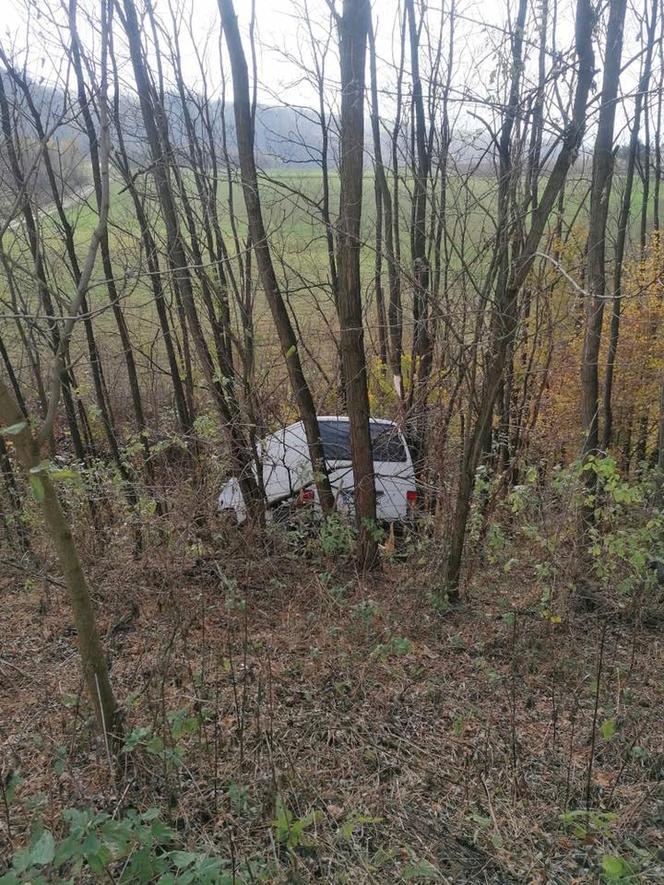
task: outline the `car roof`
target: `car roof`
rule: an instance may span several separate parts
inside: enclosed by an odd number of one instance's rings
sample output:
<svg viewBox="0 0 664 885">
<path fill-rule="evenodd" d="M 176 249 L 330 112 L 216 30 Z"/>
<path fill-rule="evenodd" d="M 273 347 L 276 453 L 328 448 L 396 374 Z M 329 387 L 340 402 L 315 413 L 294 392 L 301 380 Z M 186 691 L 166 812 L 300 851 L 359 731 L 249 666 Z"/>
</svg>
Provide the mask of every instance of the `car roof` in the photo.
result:
<svg viewBox="0 0 664 885">
<path fill-rule="evenodd" d="M 304 425 L 302 421 L 298 421 L 287 425 L 279 427 L 267 434 L 263 439 L 265 440 L 271 437 L 283 439 L 283 434 L 292 433 L 297 435 L 304 434 Z M 328 422 L 349 423 L 349 417 L 341 415 L 318 415 L 317 420 L 323 422 Z M 370 416 L 370 422 L 377 424 L 381 424 L 387 427 L 393 427 L 399 434 L 401 432 L 397 424 L 392 420 Z"/>
<path fill-rule="evenodd" d="M 340 415 L 317 415 L 317 421 L 334 421 L 346 423 L 350 420 L 348 416 Z M 390 419 L 381 418 L 370 416 L 370 421 L 376 423 L 380 423 L 388 425 L 396 426 L 395 422 Z M 302 423 L 301 421 L 298 421 L 288 427 L 294 427 Z"/>
</svg>

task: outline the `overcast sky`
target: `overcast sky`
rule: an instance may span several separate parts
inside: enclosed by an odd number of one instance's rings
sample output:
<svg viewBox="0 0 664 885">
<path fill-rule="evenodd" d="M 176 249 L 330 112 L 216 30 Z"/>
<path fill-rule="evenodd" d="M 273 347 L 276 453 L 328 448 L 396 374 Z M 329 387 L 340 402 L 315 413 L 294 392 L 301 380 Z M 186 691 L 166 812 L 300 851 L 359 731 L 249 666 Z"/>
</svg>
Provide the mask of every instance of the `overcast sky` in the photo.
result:
<svg viewBox="0 0 664 885">
<path fill-rule="evenodd" d="M 302 11 L 306 4 L 314 32 L 319 37 L 329 32 L 330 12 L 326 0 L 255 0 L 259 83 L 263 100 L 283 98 L 292 101 L 311 102 L 312 91 L 304 84 L 296 63 L 287 59 L 307 60 L 307 31 L 303 23 Z M 59 6 L 61 0 L 1 0 L 3 39 L 19 47 L 29 46 L 28 57 L 30 70 L 51 79 L 62 58 L 57 31 L 53 24 L 54 17 L 64 27 L 66 18 Z M 457 0 L 456 48 L 458 66 L 468 69 L 464 72 L 471 75 L 473 62 L 480 66 L 490 67 L 495 43 L 505 39 L 494 27 L 506 24 L 510 17 L 509 0 Z M 210 65 L 214 65 L 219 31 L 218 0 L 154 0 L 154 7 L 161 18 L 170 19 L 169 4 L 193 13 L 191 23 L 199 49 L 207 45 Z M 398 12 L 400 0 L 373 0 L 373 18 L 377 34 L 377 51 L 386 77 L 399 52 Z M 187 38 L 183 35 L 182 50 L 185 73 L 192 84 L 200 78 L 194 52 Z M 251 0 L 235 0 L 242 33 L 247 34 L 251 10 Z M 449 0 L 435 0 L 427 4 L 434 23 Z M 98 0 L 79 0 L 82 20 L 85 10 L 98 9 Z M 330 64 L 330 79 L 337 76 L 336 64 Z M 563 13 L 569 0 L 560 0 Z M 80 30 L 85 36 L 85 26 L 81 20 Z M 28 27 L 31 39 L 25 41 Z M 336 0 L 339 9 L 343 0 Z"/>
<path fill-rule="evenodd" d="M 315 106 L 316 96 L 303 76 L 302 66 L 309 63 L 308 33 L 303 22 L 302 10 L 306 3 L 314 34 L 321 38 L 330 33 L 330 14 L 326 0 L 255 0 L 259 101 L 271 105 L 283 102 Z M 467 114 L 468 97 L 475 94 L 483 100 L 490 94 L 494 73 L 507 46 L 504 30 L 515 17 L 516 0 L 456 0 L 454 100 L 464 103 L 463 117 Z M 29 71 L 51 81 L 63 75 L 62 43 L 68 39 L 66 19 L 59 0 L 0 0 L 2 11 L 2 41 L 20 49 L 18 57 L 26 60 Z M 220 84 L 218 52 L 220 30 L 217 0 L 152 0 L 157 13 L 171 28 L 171 7 L 183 13 L 181 47 L 185 76 L 191 86 L 200 86 L 201 76 L 193 45 L 205 56 L 205 77 L 208 88 L 214 95 Z M 382 109 L 389 116 L 394 80 L 394 66 L 399 54 L 399 0 L 373 0 L 373 19 L 376 27 Z M 556 47 L 565 53 L 572 46 L 575 0 L 559 0 L 556 27 Z M 625 60 L 638 52 L 640 45 L 637 22 L 629 0 L 624 55 Z M 95 35 L 85 25 L 85 10 L 93 10 L 98 14 L 99 0 L 79 0 L 79 27 L 85 44 L 92 44 Z M 448 10 L 451 0 L 432 0 L 426 3 L 432 35 L 436 38 L 442 10 Z M 251 9 L 251 0 L 234 0 L 242 32 L 247 34 Z M 334 100 L 338 70 L 336 56 L 330 56 L 327 73 L 330 101 Z M 537 49 L 537 34 L 529 34 L 526 46 L 534 65 Z M 625 88 L 636 82 L 639 66 L 635 62 L 623 79 Z M 124 64 L 121 71 L 128 87 L 132 86 L 130 64 Z M 118 53 L 122 54 L 120 28 L 116 26 Z M 424 56 L 420 64 L 426 77 L 427 62 Z M 656 61 L 654 83 L 659 75 Z M 553 29 L 549 22 L 549 43 Z M 541 4 L 533 1 L 533 7 L 539 9 Z M 640 10 L 642 0 L 634 0 Z"/>
</svg>

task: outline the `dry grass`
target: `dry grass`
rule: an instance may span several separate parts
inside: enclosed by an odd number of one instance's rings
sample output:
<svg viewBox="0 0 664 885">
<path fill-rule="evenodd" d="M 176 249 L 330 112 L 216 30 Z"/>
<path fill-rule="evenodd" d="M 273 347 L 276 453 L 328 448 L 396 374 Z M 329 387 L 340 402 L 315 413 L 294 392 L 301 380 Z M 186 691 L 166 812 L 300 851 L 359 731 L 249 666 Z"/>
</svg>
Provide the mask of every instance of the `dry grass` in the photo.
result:
<svg viewBox="0 0 664 885">
<path fill-rule="evenodd" d="M 177 769 L 143 747 L 121 757 L 112 780 L 101 742 L 91 733 L 65 597 L 61 587 L 11 571 L 2 574 L 3 626 L 0 656 L 1 754 L 4 775 L 19 768 L 23 778 L 18 799 L 0 823 L 0 841 L 7 848 L 9 819 L 14 846 L 20 845 L 38 813 L 56 832 L 62 807 L 145 808 L 156 805 L 187 846 L 233 859 L 240 878 L 249 859 L 265 869 L 265 881 L 391 882 L 437 880 L 452 882 L 600 882 L 603 855 L 622 855 L 639 871 L 633 881 L 656 882 L 664 878 L 664 841 L 661 782 L 664 771 L 662 633 L 635 620 L 568 612 L 558 624 L 541 618 L 526 576 L 480 564 L 460 610 L 439 615 L 429 600 L 431 550 L 426 547 L 404 564 L 387 561 L 380 576 L 360 581 L 343 562 L 329 560 L 307 542 L 199 532 L 195 545 L 182 517 L 183 527 L 151 555 L 132 561 L 119 534 L 100 549 L 90 537 L 82 544 L 118 696 L 126 703 L 125 732 L 144 725 L 174 748 L 168 713 L 184 709 L 201 716 L 199 727 L 178 741 L 183 764 Z M 316 810 L 318 819 L 306 829 L 307 843 L 289 851 L 279 843 L 273 822 L 277 796 L 297 820 Z M 598 705 L 589 793 L 592 812 L 576 820 L 585 832 L 575 832 L 560 817 L 565 810 L 585 809 L 595 701 Z M 616 723 L 615 735 L 605 740 L 600 727 L 607 718 Z M 41 793 L 36 810 L 21 803 Z"/>
</svg>

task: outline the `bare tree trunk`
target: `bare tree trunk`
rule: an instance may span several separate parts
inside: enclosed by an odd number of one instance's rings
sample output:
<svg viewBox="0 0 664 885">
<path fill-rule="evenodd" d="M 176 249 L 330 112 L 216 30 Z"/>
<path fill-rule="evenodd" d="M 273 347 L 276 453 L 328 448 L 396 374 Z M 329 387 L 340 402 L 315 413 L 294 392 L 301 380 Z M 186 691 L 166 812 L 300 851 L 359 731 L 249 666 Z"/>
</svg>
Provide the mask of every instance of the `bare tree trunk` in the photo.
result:
<svg viewBox="0 0 664 885">
<path fill-rule="evenodd" d="M 25 198 L 23 206 L 23 216 L 27 233 L 30 251 L 34 266 L 34 274 L 41 303 L 48 322 L 52 349 L 54 354 L 59 351 L 61 338 L 56 319 L 55 309 L 46 277 L 42 250 L 36 220 L 29 202 Z M 25 183 L 14 141 L 8 103 L 3 78 L 0 76 L 0 115 L 8 161 L 18 192 L 25 192 Z M 76 409 L 71 372 L 63 360 L 61 383 L 66 414 L 75 456 L 82 462 L 86 460 L 86 452 L 76 416 Z"/>
<path fill-rule="evenodd" d="M 96 627 L 91 598 L 69 527 L 54 489 L 48 467 L 41 459 L 41 446 L 50 438 L 61 395 L 65 389 L 65 365 L 70 341 L 91 280 L 100 243 L 107 230 L 109 203 L 109 132 L 107 108 L 107 63 L 109 20 L 109 8 L 104 0 L 101 5 L 101 47 L 99 97 L 100 116 L 101 198 L 97 223 L 93 231 L 85 260 L 58 337 L 51 373 L 49 396 L 45 418 L 38 430 L 33 433 L 29 420 L 10 393 L 4 382 L 0 379 L 0 422 L 4 427 L 4 434 L 11 441 L 32 493 L 40 507 L 51 540 L 55 548 L 68 590 L 78 636 L 79 649 L 87 688 L 98 722 L 109 747 L 114 746 L 118 727 L 116 702 L 111 688 L 107 666 Z M 40 243 L 31 243 L 31 253 L 41 259 Z"/>
<path fill-rule="evenodd" d="M 643 258 L 645 254 L 647 239 L 649 202 L 650 196 L 650 131 L 649 108 L 648 94 L 647 91 L 644 95 L 643 117 L 644 121 L 644 135 L 642 161 L 640 159 L 640 174 L 642 185 L 641 217 L 640 230 L 640 243 L 641 257 Z"/>
<path fill-rule="evenodd" d="M 23 509 L 18 485 L 12 464 L 3 435 L 0 432 L 0 471 L 3 477 L 7 498 L 9 502 L 9 507 L 0 506 L 0 508 L 9 546 L 16 551 L 19 556 L 30 550 L 30 542 L 28 532 L 23 517 Z"/>
<path fill-rule="evenodd" d="M 404 399 L 404 387 L 401 363 L 403 351 L 403 313 L 400 283 L 401 253 L 400 203 L 399 192 L 400 185 L 399 170 L 399 136 L 401 129 L 401 118 L 403 102 L 403 85 L 405 61 L 405 45 L 407 25 L 404 13 L 400 26 L 400 47 L 399 64 L 397 72 L 395 119 L 391 137 L 392 182 L 393 180 L 392 197 L 393 242 L 395 265 L 397 273 L 395 286 L 391 289 L 388 310 L 390 333 L 390 347 L 394 387 L 400 401 Z"/>
<path fill-rule="evenodd" d="M 248 70 L 232 0 L 218 0 L 222 23 L 230 57 L 234 90 L 233 101 L 243 191 L 251 240 L 263 286 L 277 331 L 283 355 L 306 434 L 310 458 L 323 513 L 330 513 L 335 505 L 326 469 L 325 459 L 313 397 L 302 368 L 297 340 L 282 296 L 273 265 L 268 238 L 263 219 L 254 154 L 254 128 L 249 93 Z"/>
<path fill-rule="evenodd" d="M 612 311 L 603 396 L 603 448 L 608 448 L 612 442 L 613 432 L 613 418 L 612 399 L 616 360 L 620 331 L 623 263 L 625 253 L 637 156 L 639 148 L 639 131 L 645 93 L 649 86 L 651 73 L 658 0 L 652 0 L 651 14 L 647 30 L 646 50 L 640 79 L 637 87 L 622 201 L 619 214 L 615 249 Z"/>
<path fill-rule="evenodd" d="M 45 149 L 41 152 L 51 191 L 50 195 L 59 219 L 65 246 L 74 282 L 78 285 L 80 278 L 80 269 L 75 244 L 74 231 L 67 217 L 49 150 Z M 88 316 L 83 319 L 90 360 L 90 368 L 93 379 L 98 407 L 107 433 L 110 422 L 107 389 L 100 357 L 91 320 Z M 48 142 L 39 111 L 34 102 L 29 83 L 13 66 L 0 46 L 0 58 L 4 63 L 9 75 L 21 90 L 27 104 L 37 136 L 44 145 Z M 85 299 L 81 307 L 85 315 L 88 310 Z"/>
<path fill-rule="evenodd" d="M 371 121 L 374 153 L 375 171 L 376 205 L 381 211 L 381 226 L 380 250 L 382 255 L 382 242 L 384 238 L 388 275 L 388 287 L 389 291 L 388 306 L 389 326 L 390 336 L 381 337 L 381 348 L 386 351 L 391 369 L 395 391 L 401 400 L 402 394 L 399 335 L 397 333 L 398 317 L 401 303 L 399 269 L 395 255 L 394 242 L 393 200 L 389 187 L 382 152 L 378 95 L 375 40 L 371 24 L 368 30 L 371 85 Z"/>
<path fill-rule="evenodd" d="M 660 17 L 660 34 L 658 42 L 659 64 L 660 71 L 656 96 L 657 106 L 654 139 L 655 138 L 654 182 L 653 187 L 653 227 L 655 231 L 660 231 L 660 195 L 662 176 L 662 146 L 661 142 L 662 132 L 662 108 L 664 93 L 664 17 Z"/>
<path fill-rule="evenodd" d="M 190 433 L 193 425 L 193 420 L 189 410 L 173 341 L 173 336 L 166 308 L 162 276 L 160 272 L 157 247 L 149 227 L 148 219 L 132 176 L 122 133 L 122 127 L 118 118 L 119 92 L 117 88 L 117 71 L 115 71 L 116 79 L 115 122 L 118 139 L 118 156 L 120 169 L 133 202 L 143 244 L 153 297 L 157 313 L 169 367 L 176 410 L 181 431 L 186 435 Z"/>
<path fill-rule="evenodd" d="M 17 376 L 2 337 L 0 335 L 0 352 L 12 389 L 13 394 L 23 414 L 27 416 L 27 406 L 19 385 Z"/>
<path fill-rule="evenodd" d="M 124 27 L 128 39 L 130 54 L 140 102 L 142 116 L 152 160 L 152 170 L 167 233 L 169 257 L 174 276 L 174 283 L 180 295 L 210 393 L 223 425 L 228 433 L 233 467 L 249 512 L 259 522 L 263 517 L 263 501 L 257 481 L 252 470 L 253 457 L 250 446 L 227 401 L 223 384 L 215 367 L 197 311 L 187 257 L 179 222 L 175 200 L 168 174 L 168 147 L 163 140 L 163 106 L 160 98 L 151 86 L 145 67 L 138 20 L 133 0 L 124 0 Z"/>
<path fill-rule="evenodd" d="M 374 193 L 376 214 L 375 227 L 374 286 L 374 291 L 376 302 L 376 312 L 378 332 L 378 342 L 381 365 L 381 374 L 388 363 L 387 325 L 383 285 L 383 222 L 382 195 L 376 180 L 376 174 L 374 170 Z"/>
<path fill-rule="evenodd" d="M 322 179 L 322 193 L 320 203 L 320 214 L 324 225 L 330 281 L 335 310 L 337 309 L 338 293 L 338 276 L 335 251 L 334 228 L 331 211 L 330 166 L 330 127 L 332 114 L 328 110 L 326 104 L 326 66 L 332 30 L 320 50 L 312 26 L 315 20 L 308 6 L 308 0 L 304 0 L 304 14 L 311 45 L 318 102 L 317 114 L 320 127 L 320 164 Z M 335 340 L 339 362 L 340 386 L 340 399 L 345 406 L 345 381 L 342 367 L 339 341 Z"/>
<path fill-rule="evenodd" d="M 132 509 L 136 508 L 138 498 L 133 479 L 121 455 L 100 354 L 88 310 L 87 300 L 84 296 L 81 306 L 84 315 L 83 322 L 90 361 L 90 368 L 98 407 L 111 455 L 122 481 L 127 501 Z M 69 0 L 70 31 L 72 36 L 71 54 L 77 79 L 78 93 L 90 146 L 90 154 L 98 209 L 101 210 L 102 193 L 101 174 L 98 141 L 86 96 L 76 26 L 77 0 Z M 51 195 L 60 223 L 65 248 L 75 286 L 80 284 L 81 271 L 76 249 L 74 231 L 66 215 L 49 150 L 43 150 L 43 160 L 51 191 Z M 10 75 L 22 91 L 29 109 L 35 130 L 41 141 L 45 144 L 46 138 L 39 111 L 34 103 L 28 81 L 13 68 L 4 52 L 0 48 L 0 55 Z M 101 244 L 102 259 L 107 283 L 114 293 L 112 299 L 114 313 L 119 313 L 125 328 L 123 342 L 131 355 L 128 331 L 117 302 L 108 246 L 108 236 L 104 233 Z M 134 366 L 132 390 L 137 397 L 140 406 L 140 394 Z M 136 549 L 143 547 L 140 529 L 135 530 Z M 146 425 L 143 420 L 140 430 Z"/>
<path fill-rule="evenodd" d="M 412 427 L 411 444 L 417 473 L 421 476 L 425 417 L 426 393 L 432 358 L 432 344 L 430 334 L 430 268 L 427 253 L 427 233 L 426 228 L 427 206 L 427 192 L 431 165 L 431 161 L 425 116 L 422 85 L 419 68 L 420 40 L 420 29 L 415 17 L 414 0 L 406 0 L 405 9 L 408 23 L 412 84 L 412 105 L 414 117 L 414 128 L 413 135 L 417 154 L 413 158 L 414 168 L 411 249 L 413 288 L 413 381 L 409 395 L 409 407 Z"/>
<path fill-rule="evenodd" d="M 571 166 L 576 158 L 585 130 L 587 100 L 594 73 L 594 55 L 592 47 L 592 31 L 594 20 L 594 11 L 591 0 L 578 0 L 576 10 L 575 40 L 578 63 L 577 83 L 574 97 L 572 117 L 565 131 L 561 147 L 537 207 L 532 213 L 530 228 L 518 253 L 513 258 L 508 284 L 503 288 L 499 283 L 496 294 L 491 352 L 488 359 L 483 387 L 479 399 L 478 412 L 473 428 L 468 433 L 465 444 L 450 537 L 444 584 L 452 602 L 457 599 L 466 529 L 472 498 L 475 475 L 487 429 L 490 425 L 496 399 L 501 383 L 508 353 L 516 331 L 517 317 L 517 298 L 533 264 L 545 226 Z"/>
<path fill-rule="evenodd" d="M 601 340 L 605 293 L 605 252 L 606 230 L 614 161 L 613 154 L 614 128 L 622 52 L 622 45 L 626 0 L 611 0 L 606 42 L 606 58 L 604 70 L 598 126 L 594 145 L 590 202 L 589 231 L 587 245 L 587 273 L 586 277 L 588 292 L 585 301 L 584 341 L 581 362 L 581 421 L 585 435 L 582 452 L 584 458 L 597 454 L 599 447 L 599 383 L 598 362 Z M 595 492 L 597 475 L 592 469 L 585 473 L 589 497 Z M 584 522 L 588 525 L 593 522 L 594 504 L 590 503 L 583 511 Z"/>
<path fill-rule="evenodd" d="M 376 500 L 371 440 L 369 428 L 369 406 L 364 345 L 360 271 L 360 232 L 362 200 L 364 141 L 364 93 L 367 32 L 370 25 L 370 8 L 367 0 L 344 0 L 342 15 L 337 17 L 340 39 L 341 91 L 341 153 L 339 222 L 337 246 L 339 277 L 339 315 L 342 353 L 346 382 L 346 394 L 351 432 L 351 444 L 355 494 L 355 509 L 358 531 L 357 561 L 361 569 L 371 568 L 377 562 L 377 546 L 373 530 L 376 517 Z"/>
<path fill-rule="evenodd" d="M 41 510 L 50 537 L 55 548 L 68 591 L 78 637 L 78 643 L 88 694 L 96 715 L 98 724 L 110 745 L 116 741 L 117 706 L 110 683 L 107 665 L 96 626 L 92 602 L 69 526 L 62 510 L 47 469 L 42 464 L 39 446 L 29 429 L 28 422 L 0 378 L 0 423 L 10 430 L 10 438 L 16 451 L 18 459 Z"/>
<path fill-rule="evenodd" d="M 658 458 L 657 465 L 664 478 L 664 379 L 661 384 L 660 392 L 659 415 L 658 438 Z M 664 479 L 663 481 L 663 489 L 664 487 Z"/>
<path fill-rule="evenodd" d="M 154 473 L 153 469 L 138 375 L 128 327 L 120 302 L 113 269 L 107 231 L 101 239 L 100 249 L 109 300 L 120 338 L 137 429 L 141 442 L 145 475 L 154 486 Z M 101 206 L 102 192 L 98 138 L 86 91 L 80 42 L 77 29 L 77 0 L 69 0 L 69 18 L 71 38 L 71 58 L 76 78 L 79 104 L 89 145 L 94 188 L 97 205 Z M 111 450 L 126 487 L 128 500 L 134 508 L 138 502 L 134 482 L 120 453 L 110 403 L 108 401 L 106 407 L 102 407 L 102 414 Z M 101 360 L 98 358 L 98 371 L 101 376 Z M 136 539 L 140 544 L 140 532 Z M 158 510 L 161 503 L 157 502 Z"/>
</svg>

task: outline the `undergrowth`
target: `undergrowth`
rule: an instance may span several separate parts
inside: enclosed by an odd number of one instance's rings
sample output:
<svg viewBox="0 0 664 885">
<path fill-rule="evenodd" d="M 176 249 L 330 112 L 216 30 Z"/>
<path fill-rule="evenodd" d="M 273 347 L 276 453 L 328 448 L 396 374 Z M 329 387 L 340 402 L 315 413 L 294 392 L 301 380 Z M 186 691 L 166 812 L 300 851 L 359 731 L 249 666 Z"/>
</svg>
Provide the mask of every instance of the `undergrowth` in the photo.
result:
<svg viewBox="0 0 664 885">
<path fill-rule="evenodd" d="M 265 534 L 221 528 L 205 511 L 215 492 L 202 485 L 160 519 L 151 512 L 150 545 L 136 558 L 126 544 L 126 529 L 106 531 L 102 543 L 89 532 L 73 484 L 67 500 L 96 599 L 116 692 L 123 702 L 123 731 L 118 754 L 111 757 L 95 731 L 82 686 L 65 596 L 44 549 L 1 573 L 7 629 L 0 656 L 3 872 L 0 883 L 100 881 L 182 883 L 341 881 L 345 882 L 657 882 L 664 876 L 662 694 L 664 690 L 661 514 L 658 477 L 646 471 L 638 482 L 625 482 L 611 458 L 589 462 L 599 483 L 587 549 L 579 551 L 579 511 L 588 504 L 585 477 L 578 467 L 551 471 L 525 470 L 519 485 L 500 490 L 500 478 L 484 473 L 472 517 L 471 555 L 461 605 L 453 608 L 440 597 L 438 575 L 445 548 L 430 519 L 400 537 L 394 552 L 385 544 L 379 573 L 360 579 L 350 565 L 351 528 L 338 517 L 316 528 L 271 526 Z"/>
</svg>

